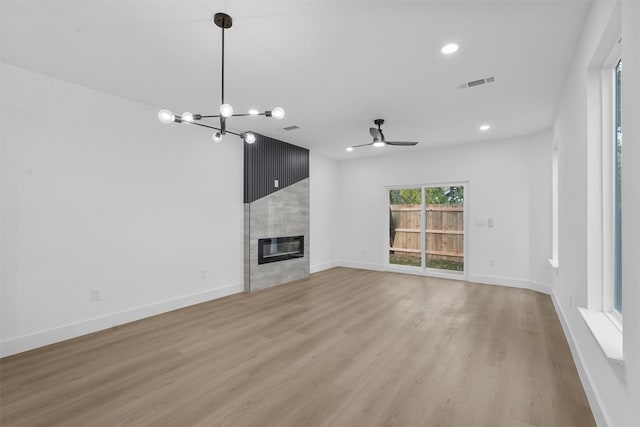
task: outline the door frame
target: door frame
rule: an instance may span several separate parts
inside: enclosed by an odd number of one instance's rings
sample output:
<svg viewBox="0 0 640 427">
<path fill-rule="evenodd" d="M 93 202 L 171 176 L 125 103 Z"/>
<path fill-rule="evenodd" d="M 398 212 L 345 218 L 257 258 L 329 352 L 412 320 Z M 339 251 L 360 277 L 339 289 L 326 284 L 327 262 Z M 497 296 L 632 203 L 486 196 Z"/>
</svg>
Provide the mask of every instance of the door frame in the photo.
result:
<svg viewBox="0 0 640 427">
<path fill-rule="evenodd" d="M 470 210 L 469 203 L 469 181 L 463 180 L 461 181 L 450 181 L 411 185 L 390 185 L 383 188 L 385 219 L 383 238 L 383 265 L 385 271 L 434 277 L 466 281 L 468 276 L 469 256 L 469 214 Z M 426 204 L 425 189 L 428 187 L 450 187 L 457 186 L 463 187 L 464 196 L 463 209 L 463 231 L 464 263 L 463 271 L 459 272 L 429 268 L 426 267 L 426 256 L 424 248 L 426 236 Z M 389 258 L 390 238 L 389 234 L 390 212 L 390 199 L 389 194 L 390 190 L 411 189 L 416 189 L 421 188 L 421 215 L 420 236 L 421 266 L 417 267 L 392 264 L 389 263 Z"/>
</svg>

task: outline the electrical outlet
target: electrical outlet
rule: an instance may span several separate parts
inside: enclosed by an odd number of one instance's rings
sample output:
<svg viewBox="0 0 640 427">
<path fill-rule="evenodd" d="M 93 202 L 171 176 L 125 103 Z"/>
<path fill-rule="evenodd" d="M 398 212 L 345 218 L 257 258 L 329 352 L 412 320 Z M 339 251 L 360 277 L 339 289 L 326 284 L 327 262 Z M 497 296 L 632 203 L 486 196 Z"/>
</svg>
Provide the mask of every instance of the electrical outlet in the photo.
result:
<svg viewBox="0 0 640 427">
<path fill-rule="evenodd" d="M 495 260 L 491 259 L 490 261 L 489 259 L 489 266 L 494 267 L 495 265 Z"/>
<path fill-rule="evenodd" d="M 572 297 L 570 294 L 569 299 L 569 306 L 572 307 L 573 307 Z"/>
<path fill-rule="evenodd" d="M 203 280 L 207 278 L 207 271 L 205 270 L 201 270 L 200 277 L 200 279 L 204 279 Z"/>
<path fill-rule="evenodd" d="M 274 180 L 274 187 L 277 188 L 279 187 L 279 180 Z"/>
<path fill-rule="evenodd" d="M 91 292 L 91 300 L 93 301 L 97 301 L 101 300 L 101 290 L 99 289 L 92 289 Z"/>
</svg>

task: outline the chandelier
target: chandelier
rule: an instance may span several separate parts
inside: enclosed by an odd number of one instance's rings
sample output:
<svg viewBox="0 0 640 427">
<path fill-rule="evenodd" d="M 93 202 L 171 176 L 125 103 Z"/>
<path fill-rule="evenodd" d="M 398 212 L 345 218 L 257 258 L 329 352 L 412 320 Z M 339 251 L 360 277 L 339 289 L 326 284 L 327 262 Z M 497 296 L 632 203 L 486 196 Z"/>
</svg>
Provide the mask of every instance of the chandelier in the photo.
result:
<svg viewBox="0 0 640 427">
<path fill-rule="evenodd" d="M 221 104 L 219 108 L 219 114 L 212 115 L 196 114 L 189 112 L 185 112 L 180 116 L 176 115 L 170 111 L 165 109 L 161 110 L 158 114 L 158 118 L 163 124 L 176 123 L 185 123 L 208 128 L 217 131 L 212 135 L 213 142 L 219 142 L 225 134 L 229 133 L 240 137 L 247 143 L 251 144 L 255 142 L 256 136 L 250 132 L 243 132 L 237 133 L 227 129 L 227 119 L 232 117 L 251 116 L 256 116 L 260 115 L 277 119 L 282 119 L 286 113 L 282 107 L 276 107 L 269 111 L 260 112 L 254 108 L 245 113 L 234 113 L 233 107 L 229 104 L 225 103 L 224 94 L 224 64 L 225 38 L 225 29 L 231 28 L 232 24 L 232 20 L 230 16 L 224 13 L 216 13 L 214 17 L 214 23 L 221 28 L 222 33 L 221 90 Z M 203 119 L 215 119 L 219 118 L 219 127 L 213 126 L 198 122 Z"/>
</svg>

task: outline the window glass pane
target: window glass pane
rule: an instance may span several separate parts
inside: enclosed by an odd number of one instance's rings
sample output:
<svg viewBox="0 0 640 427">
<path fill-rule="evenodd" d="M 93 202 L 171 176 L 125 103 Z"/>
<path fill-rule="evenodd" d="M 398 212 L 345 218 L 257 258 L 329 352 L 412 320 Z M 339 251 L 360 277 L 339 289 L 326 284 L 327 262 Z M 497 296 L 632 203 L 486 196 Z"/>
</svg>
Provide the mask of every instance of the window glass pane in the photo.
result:
<svg viewBox="0 0 640 427">
<path fill-rule="evenodd" d="M 614 203 L 614 308 L 622 314 L 622 269 L 621 256 L 622 242 L 621 219 L 622 215 L 621 198 L 622 137 L 621 120 L 621 85 L 622 61 L 618 61 L 615 71 L 615 149 L 614 160 L 615 164 Z"/>
<path fill-rule="evenodd" d="M 426 232 L 425 236 L 426 260 L 426 267 L 429 268 L 458 271 L 464 271 L 464 186 L 444 186 L 425 187 L 426 207 Z"/>
<path fill-rule="evenodd" d="M 408 189 L 389 190 L 389 218 L 390 222 L 389 227 L 390 233 L 389 264 L 402 265 L 421 267 L 421 251 L 420 244 L 422 188 L 406 188 Z"/>
</svg>

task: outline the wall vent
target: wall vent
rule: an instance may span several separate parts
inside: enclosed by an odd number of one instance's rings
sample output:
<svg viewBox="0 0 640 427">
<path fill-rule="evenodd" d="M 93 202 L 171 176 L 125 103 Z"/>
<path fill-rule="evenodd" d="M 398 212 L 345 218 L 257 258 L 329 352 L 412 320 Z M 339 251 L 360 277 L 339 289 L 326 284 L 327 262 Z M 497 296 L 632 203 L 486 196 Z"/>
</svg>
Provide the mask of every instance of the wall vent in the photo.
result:
<svg viewBox="0 0 640 427">
<path fill-rule="evenodd" d="M 295 125 L 293 125 L 279 129 L 278 130 L 282 132 L 288 132 L 294 130 L 299 129 L 299 127 Z"/>
<path fill-rule="evenodd" d="M 460 89 L 464 89 L 487 84 L 496 82 L 495 81 L 495 76 L 491 76 L 483 78 L 476 80 L 470 81 L 462 83 L 457 86 Z"/>
</svg>

